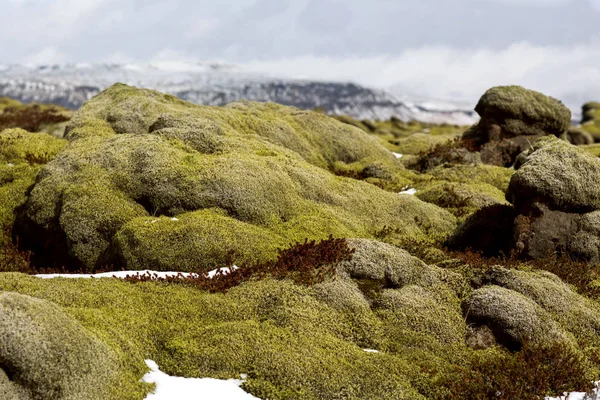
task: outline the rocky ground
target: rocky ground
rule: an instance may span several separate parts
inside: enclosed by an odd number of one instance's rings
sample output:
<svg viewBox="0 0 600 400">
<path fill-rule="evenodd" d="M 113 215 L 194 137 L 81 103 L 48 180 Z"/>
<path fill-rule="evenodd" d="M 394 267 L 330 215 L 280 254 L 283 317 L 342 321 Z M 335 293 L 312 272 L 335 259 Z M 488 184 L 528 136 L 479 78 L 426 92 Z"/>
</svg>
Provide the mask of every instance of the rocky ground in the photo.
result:
<svg viewBox="0 0 600 400">
<path fill-rule="evenodd" d="M 223 107 L 197 106 L 162 93 L 116 84 L 93 98 L 72 115 L 61 109 L 8 103 L 0 115 L 0 282 L 0 397 L 8 399 L 143 399 L 155 388 L 143 379 L 152 364 L 173 377 L 240 379 L 242 389 L 260 399 L 537 399 L 566 392 L 590 390 L 600 376 L 600 162 L 596 149 L 597 104 L 586 104 L 581 127 L 570 127 L 571 113 L 557 100 L 520 87 L 494 87 L 484 94 L 475 108 L 481 119 L 474 127 L 350 119 L 268 103 L 236 102 Z M 38 273 L 93 273 L 120 270 L 180 271 L 187 274 L 139 275 L 126 278 L 40 279 Z"/>
</svg>

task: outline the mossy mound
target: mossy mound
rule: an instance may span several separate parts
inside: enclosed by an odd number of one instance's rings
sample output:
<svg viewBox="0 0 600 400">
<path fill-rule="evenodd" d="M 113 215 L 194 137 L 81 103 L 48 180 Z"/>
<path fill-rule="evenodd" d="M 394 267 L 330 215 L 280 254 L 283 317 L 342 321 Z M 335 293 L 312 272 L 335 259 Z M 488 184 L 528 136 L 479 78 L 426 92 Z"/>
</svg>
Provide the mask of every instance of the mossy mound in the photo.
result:
<svg viewBox="0 0 600 400">
<path fill-rule="evenodd" d="M 556 341 L 568 341 L 558 325 L 546 311 L 530 299 L 516 292 L 498 286 L 487 286 L 475 291 L 469 299 L 463 305 L 468 321 L 476 325 L 487 325 L 493 333 L 497 342 L 502 344 L 508 348 L 514 350 L 520 349 L 524 343 L 528 343 L 548 345 Z"/>
<path fill-rule="evenodd" d="M 476 112 L 481 116 L 481 122 L 463 136 L 483 143 L 504 138 L 523 136 L 538 136 L 553 135 L 560 138 L 570 126 L 571 116 L 570 110 L 559 101 L 541 93 L 518 86 L 500 86 L 489 89 L 480 99 L 475 108 Z"/>
<path fill-rule="evenodd" d="M 118 367 L 110 349 L 91 334 L 72 318 L 65 314 L 63 310 L 51 302 L 16 293 L 2 292 L 0 296 L 0 370 L 0 393 L 7 394 L 6 400 L 30 399 L 83 400 L 94 398 L 106 398 Z"/>
<path fill-rule="evenodd" d="M 465 217 L 484 207 L 487 207 L 498 204 L 507 204 L 504 192 L 493 186 L 486 183 L 434 183 L 426 186 L 417 192 L 416 196 L 422 200 L 436 205 L 447 210 L 458 217 Z"/>
<path fill-rule="evenodd" d="M 600 208 L 600 161 L 587 152 L 564 141 L 553 137 L 545 137 L 535 142 L 530 150 L 519 157 L 515 166 L 516 172 L 511 179 L 506 198 L 519 209 L 524 204 L 536 202 L 544 203 L 555 209 L 567 212 L 580 212 L 592 211 Z"/>
<path fill-rule="evenodd" d="M 396 145 L 395 152 L 402 154 L 417 155 L 428 151 L 436 145 L 451 141 L 458 137 L 460 135 L 454 133 L 434 135 L 430 133 L 417 132 L 405 138 L 398 139 L 393 143 Z"/>
<path fill-rule="evenodd" d="M 262 398 L 302 399 L 329 399 L 343 394 L 348 399 L 427 399 L 440 390 L 433 384 L 435 377 L 452 368 L 452 362 L 460 363 L 469 351 L 461 342 L 464 325 L 456 297 L 452 302 L 440 304 L 434 290 L 423 291 L 414 286 L 404 290 L 379 312 L 371 309 L 349 283 L 332 282 L 340 287 L 336 301 L 322 290 L 301 287 L 288 282 L 268 280 L 248 283 L 233 289 L 225 295 L 205 293 L 192 288 L 154 283 L 131 284 L 117 280 L 42 280 L 18 274 L 1 274 L 0 287 L 54 301 L 112 348 L 127 370 L 123 371 L 112 395 L 102 398 L 141 399 L 150 387 L 137 382 L 145 370 L 143 358 L 155 360 L 164 372 L 177 376 L 227 378 L 239 377 L 239 373 L 249 373 L 244 389 Z M 452 351 L 436 334 L 445 332 L 452 337 Z M 429 310 L 428 324 L 420 323 L 416 310 Z M 366 353 L 363 348 L 376 348 L 380 354 Z M 431 300 L 421 305 L 421 297 Z M 436 321 L 443 315 L 447 322 Z M 449 310 L 455 315 L 448 321 Z M 357 308 L 362 310 L 360 317 L 356 315 Z M 398 324 L 407 318 L 408 324 Z"/>
<path fill-rule="evenodd" d="M 564 331 L 568 332 L 576 338 L 578 343 L 591 351 L 600 345 L 600 306 L 597 302 L 580 295 L 554 274 L 544 271 L 510 270 L 500 267 L 495 267 L 485 273 L 482 281 L 489 284 L 498 285 L 527 297 L 544 309 L 561 327 Z"/>
<path fill-rule="evenodd" d="M 38 172 L 42 165 L 51 160 L 66 143 L 66 141 L 58 139 L 44 133 L 30 133 L 20 129 L 11 129 L 0 132 L 0 231 L 10 228 L 15 218 L 15 212 L 26 200 L 27 191 L 34 183 Z"/>
<path fill-rule="evenodd" d="M 461 183 L 479 183 L 488 184 L 495 187 L 503 192 L 506 192 L 512 175 L 515 170 L 497 166 L 478 164 L 480 165 L 464 165 L 442 166 L 428 171 L 427 174 L 432 176 L 438 180 Z"/>
<path fill-rule="evenodd" d="M 324 239 L 331 235 L 338 237 L 371 237 L 386 225 L 396 228 L 401 236 L 426 236 L 432 233 L 449 234 L 455 226 L 455 218 L 443 210 L 414 198 L 384 191 L 368 183 L 336 176 L 331 171 L 340 164 L 378 165 L 369 169 L 370 178 L 393 181 L 400 175 L 409 174 L 392 154 L 366 133 L 320 114 L 272 104 L 241 102 L 222 107 L 199 107 L 157 92 L 116 84 L 88 102 L 73 118 L 67 130 L 69 145 L 51 163 L 44 167 L 20 216 L 17 231 L 25 246 L 34 250 L 38 259 L 49 259 L 56 265 L 91 270 L 100 265 L 119 265 L 128 268 L 174 268 L 173 261 L 188 271 L 206 270 L 234 255 L 232 262 L 243 262 L 254 256 L 262 261 L 273 255 L 274 247 L 308 239 Z M 259 250 L 251 253 L 247 243 L 253 243 Z"/>
</svg>

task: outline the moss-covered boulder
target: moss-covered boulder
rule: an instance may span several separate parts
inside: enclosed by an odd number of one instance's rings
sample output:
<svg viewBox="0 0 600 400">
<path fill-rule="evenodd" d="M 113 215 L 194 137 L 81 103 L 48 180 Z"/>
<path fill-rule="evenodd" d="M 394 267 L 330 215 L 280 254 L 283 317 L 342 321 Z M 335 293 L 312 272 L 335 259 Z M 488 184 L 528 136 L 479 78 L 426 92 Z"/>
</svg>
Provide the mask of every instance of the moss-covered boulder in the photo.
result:
<svg viewBox="0 0 600 400">
<path fill-rule="evenodd" d="M 600 208 L 600 160 L 588 153 L 557 138 L 548 137 L 538 140 L 529 151 L 521 155 L 515 167 L 517 171 L 511 179 L 507 194 L 507 199 L 520 208 L 531 202 L 541 202 L 559 210 L 570 212 L 581 212 L 592 211 Z"/>
<path fill-rule="evenodd" d="M 462 305 L 468 322 L 477 325 L 486 325 L 491 329 L 497 342 L 512 350 L 519 350 L 525 342 L 535 344 L 550 344 L 555 341 L 567 341 L 567 337 L 550 315 L 532 300 L 516 292 L 498 286 L 487 286 L 475 291 L 469 299 Z"/>
<path fill-rule="evenodd" d="M 66 143 L 66 141 L 58 139 L 44 133 L 30 133 L 20 129 L 11 129 L 0 132 L 0 231 L 11 227 L 15 218 L 15 211 L 26 201 L 28 189 L 33 185 L 38 172 L 42 165 L 51 160 Z"/>
<path fill-rule="evenodd" d="M 0 392 L 6 400 L 36 399 L 83 400 L 94 398 L 104 398 L 109 391 L 113 374 L 117 369 L 114 357 L 109 348 L 93 336 L 76 321 L 68 316 L 57 306 L 51 302 L 11 292 L 0 292 L 0 377 Z"/>
<path fill-rule="evenodd" d="M 475 109 L 481 117 L 481 121 L 463 134 L 463 139 L 471 141 L 480 148 L 482 162 L 488 164 L 510 166 L 514 162 L 517 155 L 528 148 L 533 141 L 542 136 L 550 135 L 560 137 L 566 133 L 570 125 L 571 113 L 560 101 L 537 92 L 517 86 L 500 86 L 489 89 L 480 99 Z"/>
<path fill-rule="evenodd" d="M 495 267 L 485 272 L 482 282 L 486 284 L 497 285 L 519 293 L 534 301 L 547 312 L 551 315 L 554 320 L 566 331 L 574 335 L 580 344 L 591 348 L 600 344 L 600 305 L 596 302 L 579 294 L 569 285 L 553 274 L 546 271 L 533 271 L 509 269 L 499 267 Z"/>
<path fill-rule="evenodd" d="M 557 138 L 547 137 L 536 141 L 531 149 L 520 156 L 515 166 L 517 170 L 512 177 L 507 193 L 507 199 L 514 204 L 517 216 L 514 225 L 514 241 L 517 252 L 528 257 L 543 258 L 555 253 L 566 254 L 594 262 L 600 259 L 599 237 L 600 227 L 597 215 L 600 204 L 600 160 L 583 150 Z"/>
<path fill-rule="evenodd" d="M 32 249 L 39 258 L 50 259 L 54 264 L 90 270 L 99 265 L 113 264 L 129 268 L 181 268 L 187 270 L 206 270 L 226 260 L 237 262 L 274 257 L 274 248 L 309 239 L 323 239 L 331 235 L 339 237 L 371 237 L 387 224 L 404 236 L 426 236 L 431 233 L 449 234 L 455 225 L 455 218 L 445 211 L 410 196 L 399 196 L 359 180 L 334 176 L 336 164 L 379 165 L 369 170 L 380 179 L 388 179 L 381 171 L 389 173 L 391 178 L 408 174 L 400 162 L 373 137 L 358 129 L 321 114 L 273 104 L 241 102 L 222 107 L 203 107 L 184 102 L 168 95 L 116 84 L 85 104 L 71 120 L 66 136 L 71 143 L 50 163 L 44 167 L 19 218 L 17 228 L 25 246 Z M 248 243 L 253 244 L 255 251 L 249 251 Z"/>
</svg>

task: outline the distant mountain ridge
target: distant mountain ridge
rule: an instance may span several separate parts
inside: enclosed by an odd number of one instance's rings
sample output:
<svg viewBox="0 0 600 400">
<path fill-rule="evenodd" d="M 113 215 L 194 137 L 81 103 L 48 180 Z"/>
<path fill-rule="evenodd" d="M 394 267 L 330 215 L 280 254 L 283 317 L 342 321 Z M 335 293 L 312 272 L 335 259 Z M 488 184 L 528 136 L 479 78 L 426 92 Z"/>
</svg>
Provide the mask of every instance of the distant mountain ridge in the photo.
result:
<svg viewBox="0 0 600 400">
<path fill-rule="evenodd" d="M 246 71 L 239 67 L 225 64 L 188 64 L 163 62 L 152 64 L 78 64 L 43 66 L 0 65 L 0 96 L 7 96 L 26 102 L 54 103 L 70 108 L 76 109 L 108 86 L 118 82 L 149 88 L 172 94 L 184 100 L 203 105 L 223 105 L 237 100 L 270 101 L 306 109 L 320 108 L 333 115 L 349 115 L 358 119 L 388 119 L 393 116 L 405 121 L 414 120 L 423 122 L 468 125 L 474 123 L 478 118 L 475 112 L 459 106 L 454 110 L 446 105 L 437 109 L 434 104 L 402 102 L 387 92 L 368 88 L 352 83 L 327 82 L 276 78 Z"/>
</svg>

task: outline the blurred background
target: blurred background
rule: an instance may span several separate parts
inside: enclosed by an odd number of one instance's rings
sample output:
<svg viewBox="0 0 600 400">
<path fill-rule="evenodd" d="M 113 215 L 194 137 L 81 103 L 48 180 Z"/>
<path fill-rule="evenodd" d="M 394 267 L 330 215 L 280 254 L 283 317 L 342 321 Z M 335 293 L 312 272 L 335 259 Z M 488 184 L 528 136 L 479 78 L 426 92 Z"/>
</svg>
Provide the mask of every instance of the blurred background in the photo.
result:
<svg viewBox="0 0 600 400">
<path fill-rule="evenodd" d="M 330 113 L 384 119 L 392 116 L 434 122 L 468 123 L 477 116 L 471 111 L 484 90 L 496 85 L 517 84 L 554 96 L 570 107 L 577 121 L 582 103 L 600 98 L 600 0 L 368 0 L 232 0 L 219 2 L 200 0 L 3 0 L 0 51 L 0 94 L 27 102 L 40 101 L 76 108 L 103 88 L 119 81 L 169 92 L 201 104 L 222 104 L 242 98 L 276 101 L 305 108 L 319 107 Z"/>
</svg>

